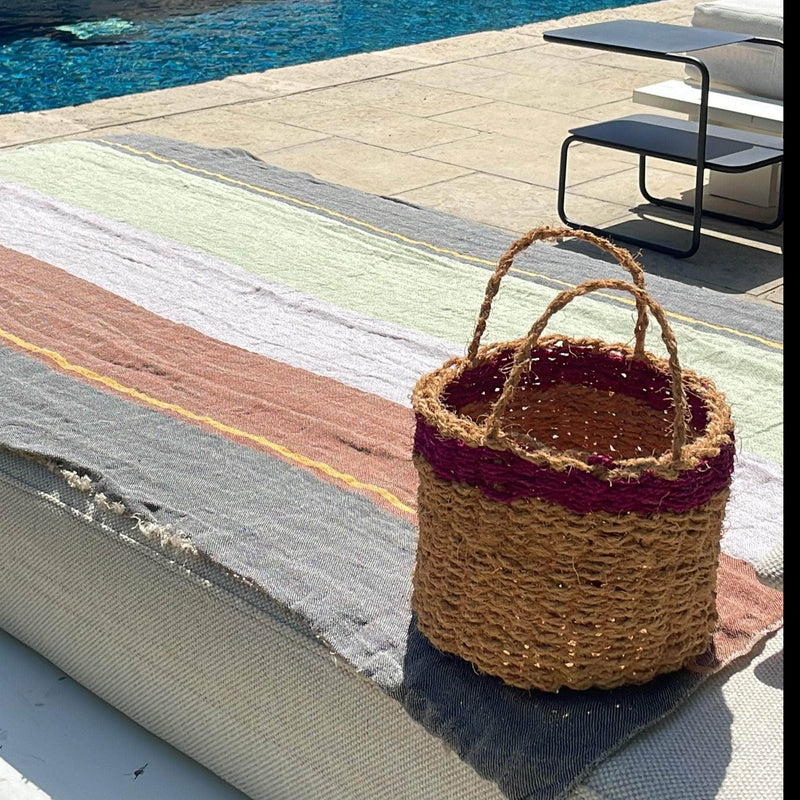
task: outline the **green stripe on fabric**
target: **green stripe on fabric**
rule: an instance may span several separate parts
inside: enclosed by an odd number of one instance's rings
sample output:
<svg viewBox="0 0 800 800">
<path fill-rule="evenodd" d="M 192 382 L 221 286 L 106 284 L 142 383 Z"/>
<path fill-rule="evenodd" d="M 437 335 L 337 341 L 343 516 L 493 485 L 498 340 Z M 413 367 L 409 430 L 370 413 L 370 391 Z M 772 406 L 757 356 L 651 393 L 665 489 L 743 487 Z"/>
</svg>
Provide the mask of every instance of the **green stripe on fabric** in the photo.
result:
<svg viewBox="0 0 800 800">
<path fill-rule="evenodd" d="M 493 269 L 500 253 L 507 248 L 508 234 L 430 209 L 393 202 L 390 198 L 368 194 L 345 186 L 325 183 L 302 173 L 294 173 L 251 159 L 244 150 L 212 149 L 170 139 L 136 134 L 91 140 L 117 150 L 231 185 L 336 219 L 424 250 Z M 746 303 L 718 294 L 699 296 L 695 287 L 648 273 L 648 286 L 665 298 L 661 305 L 680 307 L 683 313 L 667 310 L 668 317 L 697 327 L 739 338 L 774 350 L 784 350 L 779 331 L 767 332 L 775 322 L 775 309 L 760 306 L 759 322 L 754 326 L 755 303 Z M 607 277 L 609 259 L 601 260 L 588 256 L 562 253 L 559 246 L 545 251 L 539 249 L 534 265 L 513 264 L 509 273 L 538 281 L 559 291 L 591 278 Z M 633 299 L 605 294 L 607 299 L 632 305 Z M 542 252 L 548 255 L 540 264 Z"/>
<path fill-rule="evenodd" d="M 214 255 L 255 274 L 342 307 L 453 341 L 469 343 L 489 273 L 454 259 L 423 251 L 341 221 L 161 164 L 156 164 L 88 142 L 66 142 L 23 148 L 0 155 L 0 174 L 57 198 Z M 683 365 L 714 380 L 732 406 L 741 448 L 775 461 L 782 462 L 782 354 L 769 352 L 675 321 L 673 325 Z M 484 341 L 501 341 L 523 335 L 556 294 L 554 290 L 509 275 L 496 301 Z M 577 300 L 556 316 L 549 330 L 572 337 L 592 337 L 629 343 L 633 335 L 634 309 L 588 298 Z M 665 351 L 654 331 L 648 339 L 648 348 L 662 356 Z"/>
</svg>

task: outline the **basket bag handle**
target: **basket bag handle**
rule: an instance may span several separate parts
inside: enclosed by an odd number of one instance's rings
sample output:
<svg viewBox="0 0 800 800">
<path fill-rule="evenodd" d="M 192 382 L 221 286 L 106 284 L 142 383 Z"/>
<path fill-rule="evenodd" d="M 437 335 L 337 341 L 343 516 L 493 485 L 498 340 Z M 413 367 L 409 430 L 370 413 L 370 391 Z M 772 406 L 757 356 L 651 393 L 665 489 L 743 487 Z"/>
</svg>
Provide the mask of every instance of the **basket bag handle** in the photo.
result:
<svg viewBox="0 0 800 800">
<path fill-rule="evenodd" d="M 687 428 L 686 418 L 688 408 L 682 374 L 677 352 L 677 344 L 663 308 L 641 288 L 623 280 L 606 279 L 588 281 L 558 294 L 535 323 L 517 349 L 511 369 L 500 396 L 486 420 L 484 434 L 486 440 L 496 440 L 500 438 L 500 423 L 520 380 L 522 374 L 529 364 L 531 351 L 536 345 L 551 316 L 577 297 L 602 289 L 615 289 L 629 292 L 636 300 L 638 309 L 649 309 L 660 325 L 663 339 L 669 355 L 668 363 L 672 378 L 672 392 L 675 409 L 672 455 L 674 461 L 679 461 L 686 438 Z"/>
<path fill-rule="evenodd" d="M 499 290 L 501 282 L 512 266 L 515 256 L 526 249 L 534 242 L 548 239 L 577 238 L 593 244 L 614 257 L 619 264 L 631 274 L 634 284 L 641 289 L 645 288 L 644 272 L 641 267 L 626 249 L 615 246 L 611 242 L 588 231 L 578 229 L 543 226 L 531 230 L 512 243 L 506 252 L 500 259 L 496 268 L 488 283 L 473 337 L 468 349 L 467 356 L 470 363 L 474 363 L 491 309 L 493 300 Z M 644 338 L 647 325 L 647 315 L 646 306 L 636 297 L 638 317 L 635 329 L 635 357 L 641 357 L 644 352 Z"/>
</svg>

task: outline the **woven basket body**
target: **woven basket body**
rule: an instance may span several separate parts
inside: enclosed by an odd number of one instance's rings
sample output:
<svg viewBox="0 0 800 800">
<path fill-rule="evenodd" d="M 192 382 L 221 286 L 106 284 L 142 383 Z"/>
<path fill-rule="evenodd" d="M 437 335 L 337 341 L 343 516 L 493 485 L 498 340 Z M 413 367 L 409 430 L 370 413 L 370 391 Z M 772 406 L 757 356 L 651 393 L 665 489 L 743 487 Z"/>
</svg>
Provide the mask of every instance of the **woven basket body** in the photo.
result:
<svg viewBox="0 0 800 800">
<path fill-rule="evenodd" d="M 733 428 L 727 404 L 710 381 L 680 368 L 665 314 L 640 287 L 620 281 L 595 281 L 561 293 L 524 339 L 480 347 L 481 319 L 468 356 L 451 361 L 419 380 L 412 399 L 417 417 L 413 459 L 419 475 L 418 505 L 419 537 L 412 603 L 419 629 L 438 649 L 457 655 L 511 685 L 542 690 L 608 688 L 647 681 L 662 673 L 679 669 L 707 650 L 716 622 L 715 592 L 719 545 L 734 461 Z M 540 334 L 550 315 L 575 297 L 601 287 L 630 290 L 640 308 L 636 347 Z M 663 360 L 643 350 L 646 309 L 658 319 L 671 357 Z M 595 240 L 582 232 L 539 229 L 524 241 L 570 235 Z M 509 257 L 497 268 L 495 286 L 510 265 Z M 484 307 L 487 314 L 493 293 L 490 287 Z M 642 275 L 626 263 L 638 284 Z"/>
</svg>

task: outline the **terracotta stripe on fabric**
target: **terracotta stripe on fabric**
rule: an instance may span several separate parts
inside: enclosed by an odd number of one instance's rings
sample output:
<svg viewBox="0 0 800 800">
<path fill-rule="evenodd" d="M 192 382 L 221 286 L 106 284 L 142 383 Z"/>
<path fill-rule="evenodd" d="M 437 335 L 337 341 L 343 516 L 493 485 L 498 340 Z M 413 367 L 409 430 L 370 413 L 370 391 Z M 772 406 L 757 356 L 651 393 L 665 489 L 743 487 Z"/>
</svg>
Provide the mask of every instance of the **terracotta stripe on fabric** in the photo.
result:
<svg viewBox="0 0 800 800">
<path fill-rule="evenodd" d="M 2 327 L 42 348 L 52 349 L 70 362 L 158 400 L 184 408 L 222 426 L 196 419 L 190 421 L 259 450 L 277 451 L 252 439 L 257 436 L 344 475 L 344 481 L 322 471 L 321 476 L 344 488 L 358 489 L 388 510 L 412 520 L 417 480 L 410 458 L 414 421 L 411 409 L 314 374 L 220 342 L 182 325 L 173 323 L 88 282 L 24 254 L 0 246 L 0 306 L 3 310 Z M 398 502 L 393 503 L 380 493 L 345 481 L 349 477 L 394 496 Z M 237 429 L 251 437 L 236 436 Z M 43 358 L 53 368 L 53 360 Z"/>
<path fill-rule="evenodd" d="M 697 660 L 697 671 L 716 671 L 730 662 L 747 654 L 765 634 L 778 630 L 783 624 L 783 592 L 760 583 L 752 565 L 721 552 L 717 576 L 717 610 L 719 616 L 710 651 Z"/>
</svg>

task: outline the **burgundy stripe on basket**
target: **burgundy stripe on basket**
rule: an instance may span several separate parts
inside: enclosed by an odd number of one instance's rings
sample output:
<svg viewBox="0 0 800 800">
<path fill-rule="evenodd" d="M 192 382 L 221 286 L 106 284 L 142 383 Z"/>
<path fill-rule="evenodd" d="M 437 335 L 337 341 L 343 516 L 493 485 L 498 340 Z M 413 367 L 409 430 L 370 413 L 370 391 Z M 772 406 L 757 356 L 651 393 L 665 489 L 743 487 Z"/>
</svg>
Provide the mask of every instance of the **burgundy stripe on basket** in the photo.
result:
<svg viewBox="0 0 800 800">
<path fill-rule="evenodd" d="M 536 385 L 543 387 L 563 383 L 592 387 L 598 390 L 631 394 L 654 409 L 664 410 L 673 408 L 671 377 L 667 371 L 663 373 L 656 372 L 647 364 L 634 361 L 622 353 L 608 352 L 598 353 L 594 348 L 570 342 L 568 346 L 559 346 L 557 341 L 550 346 L 532 349 L 530 357 L 531 371 Z M 478 366 L 467 369 L 458 380 L 449 385 L 443 400 L 457 410 L 469 404 L 482 400 L 487 387 L 502 387 L 516 354 L 516 346 L 501 351 L 491 360 Z M 700 397 L 688 388 L 686 395 L 694 427 L 704 429 L 708 423 L 707 412 Z M 520 385 L 528 380 L 524 375 Z"/>
<path fill-rule="evenodd" d="M 665 479 L 648 472 L 635 479 L 606 480 L 579 470 L 558 471 L 526 461 L 513 453 L 468 445 L 461 440 L 441 438 L 436 429 L 417 414 L 414 452 L 427 460 L 436 475 L 441 479 L 477 487 L 490 499 L 506 502 L 528 497 L 534 497 L 560 505 L 578 514 L 600 511 L 615 513 L 635 512 L 646 516 L 666 511 L 682 513 L 706 503 L 715 493 L 728 486 L 733 469 L 735 448 L 733 444 L 721 448 L 718 456 L 682 473 L 674 480 Z"/>
</svg>

